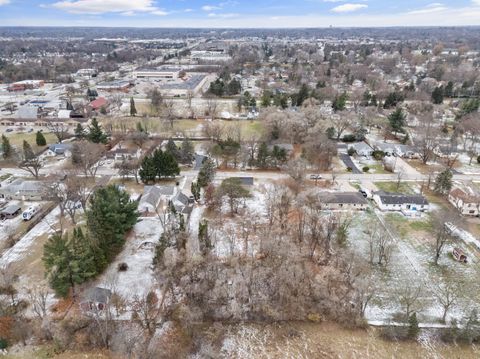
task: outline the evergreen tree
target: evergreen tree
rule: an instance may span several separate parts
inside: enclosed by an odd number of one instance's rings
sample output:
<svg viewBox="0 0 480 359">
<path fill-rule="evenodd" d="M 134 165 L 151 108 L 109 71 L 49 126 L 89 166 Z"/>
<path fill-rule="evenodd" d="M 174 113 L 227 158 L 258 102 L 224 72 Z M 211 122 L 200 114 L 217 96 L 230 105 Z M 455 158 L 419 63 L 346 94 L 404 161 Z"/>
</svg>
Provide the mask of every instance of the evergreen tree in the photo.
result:
<svg viewBox="0 0 480 359">
<path fill-rule="evenodd" d="M 105 144 L 107 141 L 107 137 L 100 126 L 96 118 L 93 118 L 90 126 L 89 127 L 89 132 L 87 136 L 88 140 L 94 143 L 101 143 Z"/>
<path fill-rule="evenodd" d="M 230 213 L 233 214 L 238 212 L 238 207 L 241 200 L 245 199 L 250 197 L 251 195 L 249 190 L 243 186 L 241 179 L 232 177 L 224 180 L 222 182 L 218 189 L 218 195 L 221 197 L 226 197 L 228 201 L 230 209 Z"/>
<path fill-rule="evenodd" d="M 285 148 L 280 147 L 276 145 L 274 145 L 271 155 L 274 161 L 274 166 L 277 167 L 279 162 L 281 165 L 287 161 L 287 152 Z"/>
<path fill-rule="evenodd" d="M 180 153 L 180 157 L 182 162 L 185 163 L 191 163 L 195 158 L 195 152 L 194 147 L 191 141 L 187 138 L 182 141 Z"/>
<path fill-rule="evenodd" d="M 23 151 L 24 159 L 25 161 L 29 161 L 35 159 L 36 157 L 34 152 L 30 144 L 25 140 L 23 142 Z"/>
<path fill-rule="evenodd" d="M 259 147 L 257 153 L 257 160 L 256 160 L 258 168 L 266 168 L 267 166 L 267 162 L 270 155 L 267 144 L 264 142 L 262 142 Z"/>
<path fill-rule="evenodd" d="M 201 192 L 201 186 L 197 183 L 199 182 L 192 182 L 191 185 L 191 192 L 195 200 L 195 201 L 199 201 Z"/>
<path fill-rule="evenodd" d="M 46 275 L 52 288 L 58 296 L 66 297 L 71 287 L 73 291 L 73 295 L 75 295 L 74 290 L 75 285 L 83 283 L 97 274 L 94 257 L 91 244 L 85 237 L 80 228 L 74 230 L 70 240 L 68 235 L 63 236 L 59 233 L 55 234 L 49 238 L 44 246 L 44 254 L 42 259 L 46 270 Z"/>
<path fill-rule="evenodd" d="M 6 136 L 2 134 L 2 155 L 4 159 L 7 159 L 11 157 L 13 153 L 13 150 L 9 140 Z"/>
<path fill-rule="evenodd" d="M 131 97 L 130 102 L 130 116 L 134 117 L 135 115 L 136 117 L 137 112 L 134 99 L 135 98 Z"/>
<path fill-rule="evenodd" d="M 78 140 L 83 139 L 85 135 L 85 131 L 83 127 L 79 122 L 76 127 L 74 132 L 75 136 Z"/>
<path fill-rule="evenodd" d="M 215 176 L 216 171 L 216 167 L 214 161 L 209 158 L 208 158 L 203 161 L 200 171 L 199 171 L 197 183 L 203 188 L 207 187 L 213 180 Z"/>
<path fill-rule="evenodd" d="M 346 93 L 341 94 L 343 95 L 337 96 L 336 96 L 332 104 L 332 107 L 335 112 L 344 110 L 346 105 L 346 100 L 347 102 L 348 97 Z"/>
<path fill-rule="evenodd" d="M 451 170 L 449 169 L 445 169 L 445 170 L 438 174 L 435 181 L 435 185 L 434 189 L 436 193 L 444 194 L 444 195 L 449 193 L 452 187 L 452 179 L 453 175 Z"/>
<path fill-rule="evenodd" d="M 160 161 L 155 163 L 157 170 L 157 174 L 159 178 L 169 177 L 173 177 L 180 174 L 180 169 L 177 161 L 173 155 L 169 152 L 163 152 L 160 157 Z"/>
<path fill-rule="evenodd" d="M 403 132 L 405 130 L 403 129 L 406 124 L 406 116 L 403 112 L 401 108 L 397 108 L 393 113 L 388 116 L 389 123 L 391 128 L 395 135 L 399 132 Z"/>
<path fill-rule="evenodd" d="M 308 86 L 306 84 L 302 84 L 302 85 L 297 95 L 296 96 L 296 104 L 297 106 L 301 106 L 306 99 L 310 96 L 310 90 Z"/>
<path fill-rule="evenodd" d="M 111 185 L 96 190 L 90 199 L 90 206 L 86 213 L 88 231 L 94 244 L 94 254 L 97 271 L 101 272 L 121 250 L 125 242 L 125 235 L 135 224 L 138 218 L 137 203 L 130 200 L 128 193 L 119 189 L 118 186 Z"/>
<path fill-rule="evenodd" d="M 167 152 L 173 155 L 173 156 L 178 162 L 181 158 L 181 156 L 179 148 L 177 146 L 174 141 L 170 138 L 167 143 L 165 150 Z"/>
<path fill-rule="evenodd" d="M 211 248 L 213 248 L 213 246 L 210 240 L 208 229 L 208 221 L 205 219 L 201 221 L 200 220 L 199 225 L 198 236 L 201 254 L 206 255 Z"/>
<path fill-rule="evenodd" d="M 419 333 L 419 325 L 415 311 L 408 319 L 408 337 L 412 339 L 416 339 Z"/>
<path fill-rule="evenodd" d="M 448 98 L 449 98 L 453 97 L 454 85 L 452 81 L 449 81 L 445 87 L 444 92 L 444 96 Z"/>
<path fill-rule="evenodd" d="M 444 99 L 444 90 L 442 86 L 439 86 L 434 89 L 432 93 L 432 102 L 435 104 L 442 104 Z"/>
<path fill-rule="evenodd" d="M 36 137 L 36 142 L 37 146 L 46 146 L 47 144 L 46 140 L 42 132 L 38 131 L 37 130 Z"/>
<path fill-rule="evenodd" d="M 157 170 L 153 158 L 149 156 L 146 156 L 142 161 L 140 170 L 139 171 L 139 175 L 142 182 L 146 184 L 150 183 L 155 181 L 157 174 Z"/>
</svg>

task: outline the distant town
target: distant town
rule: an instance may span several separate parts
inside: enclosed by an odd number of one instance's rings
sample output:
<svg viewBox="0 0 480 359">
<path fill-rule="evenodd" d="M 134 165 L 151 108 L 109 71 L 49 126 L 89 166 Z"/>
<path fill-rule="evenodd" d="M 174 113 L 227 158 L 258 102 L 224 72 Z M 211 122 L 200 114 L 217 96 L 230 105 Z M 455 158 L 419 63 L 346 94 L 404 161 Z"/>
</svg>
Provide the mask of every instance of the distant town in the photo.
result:
<svg viewBox="0 0 480 359">
<path fill-rule="evenodd" d="M 290 30 L 54 28 L 0 27 L 0 350 L 9 358 L 76 358 L 79 352 L 94 358 L 478 358 L 480 285 L 480 33 L 478 28 L 294 29 Z"/>
</svg>

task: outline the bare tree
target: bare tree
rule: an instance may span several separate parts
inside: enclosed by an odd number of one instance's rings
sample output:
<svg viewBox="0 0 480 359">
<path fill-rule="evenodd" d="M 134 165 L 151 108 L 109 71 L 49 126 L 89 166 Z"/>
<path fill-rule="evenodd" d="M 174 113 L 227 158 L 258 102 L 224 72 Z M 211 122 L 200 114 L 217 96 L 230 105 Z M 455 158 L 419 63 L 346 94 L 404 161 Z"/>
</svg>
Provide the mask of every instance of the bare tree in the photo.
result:
<svg viewBox="0 0 480 359">
<path fill-rule="evenodd" d="M 214 121 L 217 116 L 218 112 L 218 103 L 217 99 L 212 96 L 208 96 L 206 100 L 206 115 L 211 117 L 212 121 L 213 119 Z"/>
<path fill-rule="evenodd" d="M 440 257 L 446 245 L 447 245 L 451 242 L 452 238 L 446 225 L 447 222 L 454 223 L 456 222 L 456 218 L 454 214 L 447 212 L 441 212 L 431 217 L 431 223 L 433 230 L 434 228 L 435 239 L 432 244 L 434 264 L 437 265 Z"/>
<path fill-rule="evenodd" d="M 453 278 L 447 275 L 443 277 L 443 283 L 439 283 L 439 285 L 434 289 L 434 294 L 443 309 L 442 322 L 445 323 L 447 315 L 450 310 L 454 306 L 458 303 L 459 295 L 461 291 L 462 280 L 457 278 Z"/>
<path fill-rule="evenodd" d="M 36 287 L 28 289 L 27 294 L 34 313 L 41 320 L 47 316 L 47 300 L 50 293 L 48 289 L 42 286 L 36 286 Z"/>
<path fill-rule="evenodd" d="M 103 155 L 105 150 L 103 145 L 99 144 L 92 143 L 87 141 L 81 141 L 73 143 L 72 152 L 72 161 L 74 165 L 81 169 L 83 173 L 86 177 L 91 176 L 89 177 L 95 178 L 98 168 L 103 164 L 100 160 Z"/>
<path fill-rule="evenodd" d="M 422 285 L 420 284 L 408 283 L 397 289 L 395 294 L 398 299 L 400 304 L 403 308 L 406 320 L 410 317 L 411 313 L 419 310 L 421 305 L 420 300 L 419 300 L 422 293 Z"/>
<path fill-rule="evenodd" d="M 69 130 L 68 125 L 62 122 L 54 122 L 50 120 L 50 121 L 47 122 L 47 127 L 56 137 L 58 142 L 62 142 L 64 140 L 69 137 Z"/>
</svg>

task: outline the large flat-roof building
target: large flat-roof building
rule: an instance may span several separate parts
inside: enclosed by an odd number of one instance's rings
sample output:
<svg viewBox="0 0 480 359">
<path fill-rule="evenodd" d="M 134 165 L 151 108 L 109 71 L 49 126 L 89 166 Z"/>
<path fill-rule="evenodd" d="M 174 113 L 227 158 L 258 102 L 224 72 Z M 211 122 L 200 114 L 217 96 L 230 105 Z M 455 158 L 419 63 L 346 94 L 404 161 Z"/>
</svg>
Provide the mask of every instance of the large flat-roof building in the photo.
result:
<svg viewBox="0 0 480 359">
<path fill-rule="evenodd" d="M 145 78 L 166 79 L 175 79 L 179 78 L 179 76 L 181 69 L 174 67 L 167 68 L 140 68 L 135 71 L 135 78 Z"/>
</svg>

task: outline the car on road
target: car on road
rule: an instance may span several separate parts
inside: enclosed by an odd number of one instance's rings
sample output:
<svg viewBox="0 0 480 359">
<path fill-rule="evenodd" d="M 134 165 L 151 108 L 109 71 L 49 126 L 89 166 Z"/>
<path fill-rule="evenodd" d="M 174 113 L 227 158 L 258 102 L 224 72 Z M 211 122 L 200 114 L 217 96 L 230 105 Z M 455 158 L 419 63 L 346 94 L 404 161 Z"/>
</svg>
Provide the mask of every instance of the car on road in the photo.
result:
<svg viewBox="0 0 480 359">
<path fill-rule="evenodd" d="M 311 179 L 309 180 L 319 180 L 323 178 L 320 174 L 311 174 L 309 178 Z"/>
<path fill-rule="evenodd" d="M 8 129 L 7 127 L 6 132 L 13 132 L 13 129 L 9 128 Z"/>
</svg>

